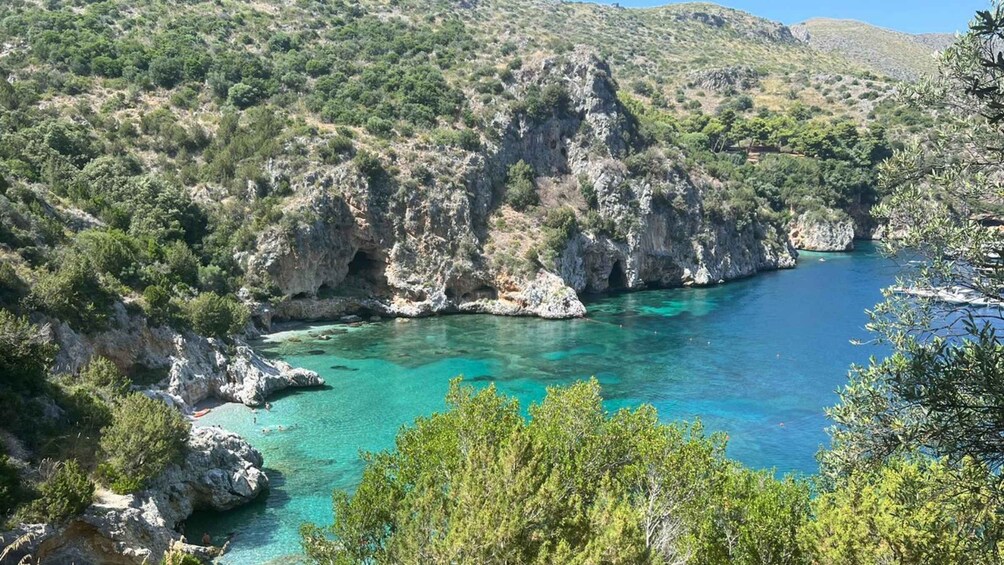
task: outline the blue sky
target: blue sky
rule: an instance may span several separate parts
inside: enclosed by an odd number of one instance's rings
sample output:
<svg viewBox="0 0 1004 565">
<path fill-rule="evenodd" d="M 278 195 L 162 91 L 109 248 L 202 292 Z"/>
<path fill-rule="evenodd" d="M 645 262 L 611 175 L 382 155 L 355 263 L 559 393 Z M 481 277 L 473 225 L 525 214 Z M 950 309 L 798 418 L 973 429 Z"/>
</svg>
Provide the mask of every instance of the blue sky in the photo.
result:
<svg viewBox="0 0 1004 565">
<path fill-rule="evenodd" d="M 989 8 L 990 0 L 831 0 L 827 1 L 787 0 L 719 0 L 715 3 L 743 10 L 759 16 L 789 24 L 796 23 L 814 17 L 824 17 L 861 20 L 875 25 L 911 33 L 964 31 L 969 21 L 977 10 Z M 626 7 L 649 7 L 679 2 L 668 0 L 618 0 L 619 4 Z M 614 3 L 605 0 L 601 3 Z"/>
</svg>

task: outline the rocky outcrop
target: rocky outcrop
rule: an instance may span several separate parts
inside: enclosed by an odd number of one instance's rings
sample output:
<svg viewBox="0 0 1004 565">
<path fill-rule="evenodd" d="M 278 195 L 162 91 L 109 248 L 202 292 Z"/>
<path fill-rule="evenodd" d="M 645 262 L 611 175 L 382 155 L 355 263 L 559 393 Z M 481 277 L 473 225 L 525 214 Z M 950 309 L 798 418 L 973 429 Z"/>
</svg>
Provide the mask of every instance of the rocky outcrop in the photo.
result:
<svg viewBox="0 0 1004 565">
<path fill-rule="evenodd" d="M 272 321 L 335 319 L 354 313 L 388 316 L 421 316 L 453 311 L 565 318 L 586 313 L 577 294 L 617 289 L 712 284 L 765 270 L 794 266 L 796 254 L 781 227 L 752 218 L 740 218 L 719 204 L 725 191 L 715 180 L 681 170 L 683 156 L 668 149 L 638 148 L 635 120 L 621 105 L 607 65 L 587 51 L 578 50 L 567 56 L 525 61 L 507 87 L 513 99 L 522 100 L 557 84 L 568 95 L 543 115 L 514 108 L 499 109 L 491 123 L 492 134 L 474 151 L 414 144 L 409 162 L 398 161 L 394 173 L 361 172 L 353 162 L 283 172 L 297 194 L 284 205 L 282 225 L 261 232 L 255 249 L 238 256 L 250 280 L 264 288 L 277 288 L 285 299 L 259 309 L 258 319 L 266 325 Z M 522 160 L 534 169 L 543 206 L 519 213 L 504 206 L 507 168 Z M 561 248 L 545 254 L 541 246 L 545 212 L 557 206 L 571 206 L 581 226 L 589 216 L 605 226 L 578 229 Z M 756 75 L 747 69 L 725 74 L 739 86 Z M 595 202 L 585 202 L 579 187 L 586 182 L 595 190 Z"/>
<path fill-rule="evenodd" d="M 48 327 L 60 349 L 54 368 L 56 372 L 76 372 L 95 355 L 105 356 L 129 374 L 155 375 L 153 379 L 166 398 L 184 411 L 208 398 L 242 403 L 253 406 L 262 404 L 268 395 L 288 387 L 322 386 L 323 380 L 314 372 L 291 367 L 283 362 L 265 360 L 238 337 L 228 341 L 206 338 L 190 332 L 181 333 L 166 327 L 151 327 L 143 316 L 129 314 L 124 306 L 118 304 L 109 330 L 88 334 L 80 334 L 64 323 L 48 319 Z"/>
<path fill-rule="evenodd" d="M 194 428 L 191 434 L 184 463 L 170 467 L 145 490 L 134 495 L 118 495 L 105 491 L 98 492 L 94 503 L 84 514 L 57 528 L 26 526 L 21 531 L 4 534 L 5 541 L 31 530 L 32 534 L 20 552 L 29 553 L 39 562 L 54 564 L 92 563 L 134 565 L 144 563 L 157 563 L 171 546 L 205 559 L 213 557 L 213 549 L 189 544 L 176 528 L 197 509 L 228 510 L 250 502 L 267 489 L 269 480 L 262 470 L 262 455 L 236 434 L 211 428 Z"/>
<path fill-rule="evenodd" d="M 794 245 L 799 249 L 810 251 L 835 252 L 852 250 L 854 246 L 855 228 L 855 221 L 848 216 L 830 211 L 824 212 L 808 212 L 804 213 L 794 220 L 790 228 L 790 237 Z"/>
<path fill-rule="evenodd" d="M 752 68 L 741 66 L 734 66 L 693 72 L 689 78 L 693 85 L 702 89 L 720 93 L 727 93 L 733 91 L 745 91 L 758 86 L 760 79 L 759 73 Z"/>
</svg>

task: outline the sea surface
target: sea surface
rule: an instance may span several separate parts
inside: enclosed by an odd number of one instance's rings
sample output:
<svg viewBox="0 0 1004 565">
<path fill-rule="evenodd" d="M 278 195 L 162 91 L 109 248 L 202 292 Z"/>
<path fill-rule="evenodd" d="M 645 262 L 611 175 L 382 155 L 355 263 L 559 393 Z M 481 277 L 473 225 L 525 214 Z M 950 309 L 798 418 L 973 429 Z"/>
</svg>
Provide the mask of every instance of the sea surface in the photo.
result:
<svg viewBox="0 0 1004 565">
<path fill-rule="evenodd" d="M 361 452 L 391 448 L 396 431 L 419 416 L 442 410 L 449 380 L 459 374 L 476 387 L 495 383 L 501 392 L 517 397 L 524 405 L 541 400 L 546 388 L 596 376 L 609 409 L 652 403 L 664 420 L 702 420 L 707 431 L 723 431 L 729 436 L 728 455 L 754 467 L 804 474 L 816 473 L 815 453 L 827 442 L 825 408 L 837 401 L 835 392 L 846 380 L 849 366 L 885 352 L 879 345 L 851 343 L 869 340 L 866 311 L 881 300 L 881 288 L 893 284 L 897 268 L 867 243 L 851 254 L 802 253 L 797 269 L 769 273 L 711 288 L 645 291 L 604 297 L 589 302 L 586 319 L 563 321 L 467 315 L 370 323 L 355 328 L 342 325 L 304 327 L 272 336 L 258 347 L 269 356 L 317 371 L 327 380 L 327 388 L 288 393 L 272 399 L 270 411 L 231 404 L 216 408 L 197 425 L 218 425 L 241 434 L 263 453 L 272 487 L 266 498 L 229 513 L 198 513 L 185 526 L 192 540 L 209 531 L 218 542 L 233 534 L 225 563 L 290 563 L 300 551 L 298 529 L 303 522 L 331 523 L 331 490 L 354 488 L 362 474 Z"/>
</svg>

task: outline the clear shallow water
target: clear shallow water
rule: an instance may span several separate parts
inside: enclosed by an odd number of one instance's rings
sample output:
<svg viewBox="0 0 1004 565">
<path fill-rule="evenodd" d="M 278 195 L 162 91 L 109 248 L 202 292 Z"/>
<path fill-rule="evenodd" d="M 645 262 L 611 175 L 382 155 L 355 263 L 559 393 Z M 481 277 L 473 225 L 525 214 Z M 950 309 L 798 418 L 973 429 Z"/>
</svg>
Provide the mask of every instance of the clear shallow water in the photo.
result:
<svg viewBox="0 0 1004 565">
<path fill-rule="evenodd" d="M 810 474 L 817 470 L 814 454 L 826 441 L 824 408 L 835 403 L 835 390 L 845 382 L 848 366 L 884 352 L 876 346 L 852 346 L 851 339 L 867 339 L 865 311 L 881 299 L 880 289 L 894 282 L 895 267 L 867 245 L 855 254 L 802 254 L 798 269 L 767 274 L 713 288 L 661 290 L 618 295 L 591 302 L 587 319 L 566 321 L 470 316 L 388 321 L 355 328 L 334 327 L 343 332 L 322 340 L 301 331 L 296 339 L 261 344 L 265 353 L 320 372 L 329 385 L 326 389 L 294 392 L 272 400 L 271 412 L 230 404 L 215 409 L 198 424 L 218 425 L 241 434 L 263 453 L 273 489 L 264 500 L 226 514 L 204 513 L 191 518 L 185 530 L 196 540 L 204 530 L 218 536 L 235 533 L 226 563 L 288 563 L 299 550 L 298 526 L 304 522 L 331 523 L 331 489 L 354 487 L 362 472 L 359 451 L 389 449 L 397 430 L 420 416 L 442 409 L 449 380 L 459 374 L 478 387 L 494 381 L 503 393 L 518 397 L 524 406 L 543 397 L 546 387 L 597 376 L 609 408 L 653 403 L 664 420 L 701 418 L 707 430 L 729 434 L 729 455 L 751 466 Z"/>
</svg>

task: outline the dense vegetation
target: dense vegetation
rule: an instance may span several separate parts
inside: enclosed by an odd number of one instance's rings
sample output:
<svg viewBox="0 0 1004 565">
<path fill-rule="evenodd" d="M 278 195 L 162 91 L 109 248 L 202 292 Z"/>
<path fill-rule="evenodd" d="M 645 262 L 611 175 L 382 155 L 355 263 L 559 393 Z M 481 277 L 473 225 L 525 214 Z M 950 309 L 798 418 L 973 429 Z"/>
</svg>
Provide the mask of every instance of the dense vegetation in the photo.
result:
<svg viewBox="0 0 1004 565">
<path fill-rule="evenodd" d="M 5 431 L 14 434 L 22 446 L 37 454 L 41 462 L 36 482 L 21 481 L 23 470 L 4 455 L 0 456 L 0 517 L 14 522 L 40 522 L 57 523 L 80 512 L 90 504 L 95 485 L 88 475 L 88 470 L 97 469 L 100 480 L 117 491 L 130 492 L 140 488 L 169 464 L 180 461 L 188 435 L 188 424 L 179 413 L 162 402 L 129 391 L 132 382 L 104 357 L 96 357 L 76 375 L 50 376 L 53 348 L 27 320 L 0 309 L 0 395 Z"/>
<path fill-rule="evenodd" d="M 522 416 L 517 402 L 497 394 L 493 386 L 477 391 L 455 380 L 448 396 L 449 411 L 420 419 L 399 434 L 394 451 L 369 455 L 362 482 L 352 495 L 337 490 L 334 496 L 335 523 L 328 530 L 309 524 L 301 529 L 305 553 L 317 563 L 475 562 L 480 563 L 887 563 L 995 563 L 1004 532 L 993 502 L 994 475 L 974 461 L 964 462 L 965 491 L 947 489 L 959 479 L 949 461 L 927 458 L 895 459 L 877 469 L 853 471 L 829 485 L 747 469 L 725 458 L 722 436 L 704 437 L 700 425 L 661 424 L 651 406 L 605 413 L 596 381 L 548 391 L 545 401 L 529 408 L 529 421 Z"/>
<path fill-rule="evenodd" d="M 881 126 L 873 125 L 866 129 L 847 119 L 828 119 L 820 115 L 821 110 L 797 105 L 782 114 L 764 109 L 756 110 L 750 96 L 739 95 L 729 99 L 713 114 L 694 113 L 681 118 L 657 109 L 644 107 L 630 98 L 626 103 L 641 116 L 642 133 L 649 139 L 682 147 L 690 166 L 702 168 L 733 186 L 728 192 L 728 199 L 737 207 L 761 206 L 775 213 L 821 210 L 836 210 L 861 215 L 884 197 L 878 182 L 877 166 L 892 155 L 894 144 Z M 640 162 L 642 155 L 627 164 Z"/>
<path fill-rule="evenodd" d="M 304 547 L 311 558 L 320 562 L 637 563 L 688 560 L 697 563 L 798 562 L 801 556 L 794 528 L 808 516 L 808 486 L 791 479 L 776 481 L 769 473 L 751 471 L 723 458 L 722 437 L 704 438 L 699 426 L 661 425 L 651 406 L 604 414 L 596 381 L 549 391 L 543 403 L 530 407 L 530 421 L 523 419 L 516 401 L 498 396 L 493 387 L 478 392 L 455 381 L 448 396 L 450 411 L 421 420 L 399 436 L 395 452 L 374 455 L 354 496 L 336 493 L 334 533 L 338 542 L 329 541 L 322 530 L 309 525 L 303 529 Z"/>
</svg>

